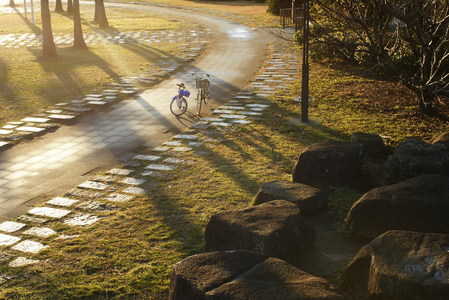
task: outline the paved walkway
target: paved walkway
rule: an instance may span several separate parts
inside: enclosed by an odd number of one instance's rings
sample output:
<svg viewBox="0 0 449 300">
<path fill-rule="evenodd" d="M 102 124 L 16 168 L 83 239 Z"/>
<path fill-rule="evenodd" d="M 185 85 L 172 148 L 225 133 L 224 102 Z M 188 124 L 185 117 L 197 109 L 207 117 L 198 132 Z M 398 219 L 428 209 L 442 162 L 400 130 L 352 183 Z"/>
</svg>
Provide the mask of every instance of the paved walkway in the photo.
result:
<svg viewBox="0 0 449 300">
<path fill-rule="evenodd" d="M 129 158 L 130 153 L 142 146 L 149 147 L 155 146 L 196 122 L 198 118 L 191 112 L 182 118 L 176 118 L 169 112 L 168 101 L 176 92 L 175 83 L 182 82 L 193 88 L 190 71 L 207 72 L 211 74 L 213 102 L 207 109 L 212 109 L 220 105 L 224 99 L 229 99 L 238 90 L 245 88 L 264 54 L 269 37 L 245 27 L 223 19 L 179 10 L 174 11 L 166 8 L 143 5 L 137 6 L 139 10 L 151 13 L 176 13 L 181 18 L 193 18 L 211 29 L 215 38 L 214 46 L 196 62 L 180 73 L 136 97 L 116 103 L 104 111 L 85 116 L 75 125 L 62 127 L 54 133 L 48 134 L 29 143 L 20 144 L 0 154 L 0 222 L 28 211 L 30 206 L 48 200 L 85 181 L 87 175 L 119 165 L 121 160 Z M 125 4 L 108 4 L 112 6 L 124 6 Z"/>
</svg>

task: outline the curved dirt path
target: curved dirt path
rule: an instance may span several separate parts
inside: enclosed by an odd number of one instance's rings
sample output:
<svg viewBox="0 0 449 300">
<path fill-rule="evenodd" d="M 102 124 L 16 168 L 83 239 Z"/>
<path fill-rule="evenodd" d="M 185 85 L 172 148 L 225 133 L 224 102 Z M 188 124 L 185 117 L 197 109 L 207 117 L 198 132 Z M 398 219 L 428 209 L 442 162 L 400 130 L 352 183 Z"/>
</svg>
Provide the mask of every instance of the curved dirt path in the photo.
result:
<svg viewBox="0 0 449 300">
<path fill-rule="evenodd" d="M 215 40 L 204 55 L 169 79 L 133 98 L 119 102 L 100 112 L 84 116 L 74 126 L 64 126 L 54 133 L 48 134 L 29 143 L 22 143 L 0 154 L 0 222 L 24 213 L 33 204 L 50 199 L 85 181 L 87 175 L 108 169 L 121 163 L 121 159 L 129 158 L 133 151 L 143 146 L 150 147 L 157 145 L 198 120 L 193 113 L 187 114 L 182 118 L 175 118 L 169 111 L 168 101 L 176 92 L 175 82 L 192 82 L 191 71 L 194 70 L 211 74 L 213 101 L 206 109 L 212 109 L 232 97 L 235 92 L 245 88 L 264 56 L 270 36 L 228 20 L 187 11 L 147 5 L 108 3 L 105 5 L 119 7 L 127 6 L 151 13 L 164 13 L 175 14 L 182 18 L 191 18 L 211 29 Z M 191 99 L 191 113 L 195 108 Z M 68 101 L 73 99 L 60 99 Z"/>
</svg>

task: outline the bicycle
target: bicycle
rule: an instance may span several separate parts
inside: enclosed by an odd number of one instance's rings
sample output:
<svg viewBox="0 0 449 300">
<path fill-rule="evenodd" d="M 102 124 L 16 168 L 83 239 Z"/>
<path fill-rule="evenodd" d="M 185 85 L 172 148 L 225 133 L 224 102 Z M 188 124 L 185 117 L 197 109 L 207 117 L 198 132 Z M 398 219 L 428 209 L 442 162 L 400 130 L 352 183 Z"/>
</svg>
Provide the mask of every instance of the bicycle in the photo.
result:
<svg viewBox="0 0 449 300">
<path fill-rule="evenodd" d="M 206 105 L 208 104 L 211 97 L 210 96 L 210 75 L 206 73 L 203 76 L 199 77 L 197 73 L 192 73 L 195 79 L 195 82 L 197 90 L 198 90 L 196 100 L 196 111 L 197 115 L 200 115 L 201 111 L 202 103 Z"/>
<path fill-rule="evenodd" d="M 177 116 L 184 114 L 187 110 L 188 105 L 187 100 L 183 97 L 189 97 L 190 93 L 186 88 L 183 82 L 179 84 L 177 84 L 178 88 L 178 94 L 172 98 L 170 105 L 170 109 L 173 114 Z"/>
</svg>

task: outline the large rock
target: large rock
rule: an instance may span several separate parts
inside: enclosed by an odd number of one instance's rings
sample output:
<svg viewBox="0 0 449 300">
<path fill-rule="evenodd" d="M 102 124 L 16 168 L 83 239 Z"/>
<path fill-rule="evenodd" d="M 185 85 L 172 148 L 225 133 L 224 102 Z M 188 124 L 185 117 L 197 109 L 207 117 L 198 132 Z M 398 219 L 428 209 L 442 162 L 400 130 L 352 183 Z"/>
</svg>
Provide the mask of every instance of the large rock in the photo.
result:
<svg viewBox="0 0 449 300">
<path fill-rule="evenodd" d="M 445 234 L 410 232 L 406 231 L 389 231 L 362 248 L 350 264 L 346 272 L 346 278 L 353 290 L 358 292 L 359 296 L 365 298 L 369 295 L 371 299 L 394 300 L 446 300 L 449 296 L 449 235 Z"/>
<path fill-rule="evenodd" d="M 385 184 L 391 184 L 399 182 L 409 178 L 415 177 L 424 174 L 439 174 L 449 176 L 449 149 L 442 144 L 429 144 L 421 140 L 412 138 L 414 139 L 408 139 L 398 145 L 395 149 L 393 154 L 389 156 L 384 168 L 384 178 Z"/>
<path fill-rule="evenodd" d="M 447 132 L 444 132 L 434 135 L 430 141 L 431 144 L 434 144 L 439 143 L 445 145 L 448 150 L 449 148 L 449 131 L 445 131 Z"/>
<path fill-rule="evenodd" d="M 259 253 L 238 250 L 240 251 L 215 252 L 200 254 L 189 257 L 175 265 L 171 278 L 169 300 L 192 299 L 199 300 L 203 299 L 268 300 L 321 300 L 341 300 L 345 299 L 335 287 L 325 280 L 308 274 L 277 258 L 271 258 Z"/>
<path fill-rule="evenodd" d="M 356 132 L 351 135 L 350 140 L 352 142 L 361 144 L 363 149 L 363 154 L 367 156 L 370 156 L 375 157 L 381 155 L 385 150 L 385 148 L 383 140 L 379 135 L 375 134 Z"/>
<path fill-rule="evenodd" d="M 280 258 L 294 264 L 299 260 L 300 256 L 313 247 L 315 235 L 313 226 L 302 217 L 298 206 L 290 202 L 283 200 L 276 200 L 245 209 L 234 211 L 226 211 L 212 216 L 206 228 L 205 237 L 207 251 L 218 251 L 240 249 L 249 250 Z"/>
<path fill-rule="evenodd" d="M 286 200 L 295 204 L 300 208 L 302 214 L 305 215 L 313 214 L 327 207 L 329 200 L 327 194 L 319 189 L 304 184 L 288 181 L 284 181 L 273 181 L 261 184 L 260 188 L 254 199 L 254 204 L 258 205 L 259 204 L 275 200 Z"/>
<path fill-rule="evenodd" d="M 424 232 L 449 233 L 449 177 L 438 175 L 423 175 L 392 185 L 374 189 L 363 195 L 352 207 L 346 219 L 350 229 L 354 234 L 369 238 L 375 237 L 389 230 L 404 230 Z"/>
<path fill-rule="evenodd" d="M 314 144 L 306 148 L 301 154 L 293 170 L 292 175 L 293 181 L 310 185 L 316 187 L 325 187 L 329 185 L 340 185 L 351 184 L 356 179 L 361 170 L 363 160 L 362 149 L 362 145 L 358 143 L 334 141 Z"/>
</svg>

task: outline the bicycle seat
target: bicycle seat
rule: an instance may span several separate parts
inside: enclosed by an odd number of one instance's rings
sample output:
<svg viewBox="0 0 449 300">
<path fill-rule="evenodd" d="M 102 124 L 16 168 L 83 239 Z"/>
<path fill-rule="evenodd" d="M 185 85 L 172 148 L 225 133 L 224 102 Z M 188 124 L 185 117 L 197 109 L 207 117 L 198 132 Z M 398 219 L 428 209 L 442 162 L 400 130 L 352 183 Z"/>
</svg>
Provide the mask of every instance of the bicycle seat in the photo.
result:
<svg viewBox="0 0 449 300">
<path fill-rule="evenodd" d="M 185 88 L 185 87 L 184 83 L 179 83 L 181 84 L 176 84 L 177 86 L 181 88 Z"/>
</svg>

